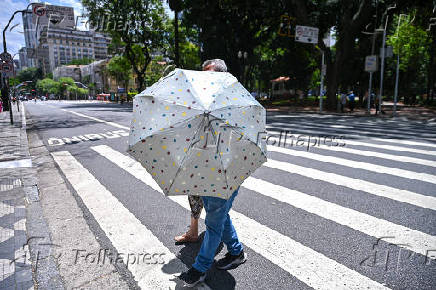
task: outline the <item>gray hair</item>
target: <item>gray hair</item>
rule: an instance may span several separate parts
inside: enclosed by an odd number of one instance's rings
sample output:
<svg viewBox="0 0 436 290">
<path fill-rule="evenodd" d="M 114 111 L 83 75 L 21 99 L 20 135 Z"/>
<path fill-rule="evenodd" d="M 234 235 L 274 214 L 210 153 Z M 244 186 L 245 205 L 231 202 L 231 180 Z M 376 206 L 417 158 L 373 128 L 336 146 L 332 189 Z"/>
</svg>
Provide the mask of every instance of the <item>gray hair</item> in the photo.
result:
<svg viewBox="0 0 436 290">
<path fill-rule="evenodd" d="M 202 69 L 204 70 L 204 68 L 210 65 L 213 65 L 214 67 L 214 71 L 221 72 L 227 72 L 227 67 L 224 61 L 225 60 L 219 59 L 214 59 L 210 60 L 206 60 L 202 65 Z"/>
</svg>

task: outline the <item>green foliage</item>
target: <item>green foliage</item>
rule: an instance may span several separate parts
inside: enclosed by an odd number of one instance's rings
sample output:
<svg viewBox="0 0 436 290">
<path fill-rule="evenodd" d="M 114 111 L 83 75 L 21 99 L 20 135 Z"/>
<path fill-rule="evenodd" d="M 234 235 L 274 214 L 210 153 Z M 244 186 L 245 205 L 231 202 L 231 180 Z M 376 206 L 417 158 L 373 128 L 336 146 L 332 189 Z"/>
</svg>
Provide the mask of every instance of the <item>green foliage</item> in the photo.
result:
<svg viewBox="0 0 436 290">
<path fill-rule="evenodd" d="M 29 67 L 31 68 L 27 68 L 21 71 L 17 74 L 17 79 L 21 82 L 26 82 L 27 80 L 28 84 L 28 87 L 34 89 L 36 86 L 36 82 L 41 79 L 43 78 L 42 72 L 41 69 L 33 67 Z M 32 83 L 28 82 L 30 81 L 32 81 Z"/>
<path fill-rule="evenodd" d="M 93 62 L 94 60 L 90 58 L 82 58 L 80 59 L 73 59 L 70 63 L 69 61 L 68 65 L 87 65 Z"/>
<path fill-rule="evenodd" d="M 411 17 L 408 15 L 406 19 L 403 18 L 399 27 L 394 30 L 392 34 L 388 36 L 386 43 L 392 46 L 395 54 L 400 54 L 400 69 L 406 72 L 409 66 L 423 66 L 429 57 L 427 48 L 431 42 L 429 35 L 423 28 L 410 24 Z M 399 20 L 393 22 L 395 23 Z"/>
<path fill-rule="evenodd" d="M 109 75 L 115 78 L 118 83 L 126 83 L 131 79 L 132 75 L 132 67 L 130 63 L 126 57 L 122 56 L 114 56 L 109 62 L 106 67 L 106 69 Z"/>
<path fill-rule="evenodd" d="M 399 16 L 395 16 L 392 27 L 391 32 L 387 39 L 387 45 L 392 45 L 395 55 L 399 54 L 400 60 L 400 87 L 399 94 L 411 96 L 424 93 L 426 88 L 426 84 L 428 76 L 427 70 L 429 65 L 430 55 L 429 49 L 432 41 L 431 35 L 422 27 L 410 21 L 414 18 L 413 14 L 401 18 L 400 25 L 398 25 Z M 387 59 L 388 75 L 388 79 L 391 79 L 390 83 L 394 83 L 395 79 L 395 72 L 397 58 Z"/>
<path fill-rule="evenodd" d="M 152 60 L 150 64 L 147 69 L 147 73 L 146 75 L 147 79 L 147 83 L 149 86 L 158 81 L 163 75 L 164 70 L 167 66 L 166 62 L 164 62 L 162 57 L 161 56 Z"/>
<path fill-rule="evenodd" d="M 36 86 L 39 92 L 41 92 L 44 94 L 59 94 L 60 90 L 60 83 L 53 80 L 49 78 L 44 78 L 46 79 L 38 80 Z"/>
<path fill-rule="evenodd" d="M 73 79 L 70 77 L 63 77 L 59 79 L 59 94 L 64 95 L 66 91 L 70 91 L 75 89 L 74 87 L 78 88 L 77 87 L 76 84 L 75 84 Z"/>
<path fill-rule="evenodd" d="M 145 76 L 147 68 L 151 60 L 151 54 L 162 50 L 166 42 L 167 34 L 165 30 L 165 22 L 167 17 L 161 0 L 83 0 L 82 3 L 89 13 L 89 20 L 96 26 L 102 23 L 104 19 L 108 20 L 104 30 L 112 36 L 113 42 L 124 48 L 123 53 L 127 58 L 137 77 L 140 91 L 145 85 Z M 111 48 L 117 49 L 118 45 Z"/>
</svg>

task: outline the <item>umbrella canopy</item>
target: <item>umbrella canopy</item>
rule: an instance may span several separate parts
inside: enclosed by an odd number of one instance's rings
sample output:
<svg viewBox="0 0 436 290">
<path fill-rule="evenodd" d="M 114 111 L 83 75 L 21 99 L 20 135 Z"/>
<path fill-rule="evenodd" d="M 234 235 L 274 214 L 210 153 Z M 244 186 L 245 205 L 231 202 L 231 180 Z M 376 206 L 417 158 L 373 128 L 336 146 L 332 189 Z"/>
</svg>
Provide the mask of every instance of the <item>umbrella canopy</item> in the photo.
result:
<svg viewBox="0 0 436 290">
<path fill-rule="evenodd" d="M 212 196 L 228 199 L 243 181 L 255 171 L 266 159 L 265 128 L 266 111 L 237 80 L 231 73 L 204 71 L 194 71 L 177 69 L 153 85 L 135 96 L 129 141 L 129 153 L 144 166 L 167 195 L 193 195 Z"/>
</svg>

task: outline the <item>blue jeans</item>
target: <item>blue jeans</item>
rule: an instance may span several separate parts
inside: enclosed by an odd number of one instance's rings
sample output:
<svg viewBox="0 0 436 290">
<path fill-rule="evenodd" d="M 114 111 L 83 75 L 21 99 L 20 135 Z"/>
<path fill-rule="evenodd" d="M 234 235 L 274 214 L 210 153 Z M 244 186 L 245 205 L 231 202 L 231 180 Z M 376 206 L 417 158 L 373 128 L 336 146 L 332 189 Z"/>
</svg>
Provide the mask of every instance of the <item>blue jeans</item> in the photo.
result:
<svg viewBox="0 0 436 290">
<path fill-rule="evenodd" d="M 206 226 L 206 232 L 199 252 L 195 260 L 195 262 L 192 266 L 197 270 L 201 272 L 206 272 L 212 265 L 216 251 L 221 241 L 223 241 L 227 247 L 228 252 L 233 255 L 237 255 L 244 249 L 238 238 L 230 218 L 229 213 L 234 199 L 238 193 L 238 188 L 228 200 L 215 197 L 202 197 L 206 214 L 205 224 Z"/>
</svg>

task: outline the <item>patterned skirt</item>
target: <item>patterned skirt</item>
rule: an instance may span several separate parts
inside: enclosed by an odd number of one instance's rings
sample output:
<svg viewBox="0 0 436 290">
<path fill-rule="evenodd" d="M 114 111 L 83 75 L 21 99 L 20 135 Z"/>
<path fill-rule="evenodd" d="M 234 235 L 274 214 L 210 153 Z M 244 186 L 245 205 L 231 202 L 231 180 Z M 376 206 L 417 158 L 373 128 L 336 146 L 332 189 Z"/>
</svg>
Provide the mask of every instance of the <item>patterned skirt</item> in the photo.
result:
<svg viewBox="0 0 436 290">
<path fill-rule="evenodd" d="M 194 219 L 199 219 L 201 212 L 203 208 L 203 202 L 201 197 L 199 196 L 188 195 L 188 198 L 191 210 L 191 217 L 196 218 Z"/>
</svg>

